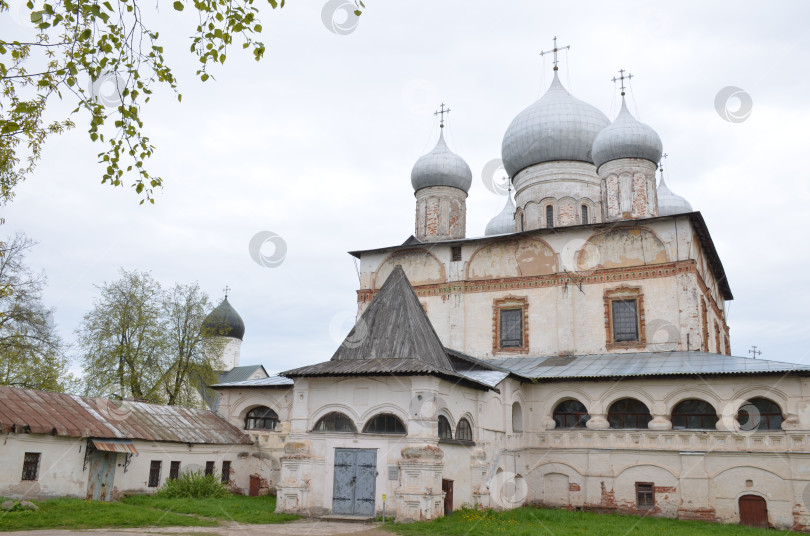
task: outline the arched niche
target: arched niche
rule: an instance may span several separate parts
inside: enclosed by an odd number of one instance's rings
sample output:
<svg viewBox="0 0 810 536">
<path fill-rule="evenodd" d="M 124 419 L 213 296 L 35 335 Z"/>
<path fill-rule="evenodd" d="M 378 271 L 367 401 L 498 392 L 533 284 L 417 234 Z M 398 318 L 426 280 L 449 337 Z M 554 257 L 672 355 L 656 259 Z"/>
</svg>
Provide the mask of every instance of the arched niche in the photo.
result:
<svg viewBox="0 0 810 536">
<path fill-rule="evenodd" d="M 652 232 L 645 229 L 634 228 L 630 229 L 613 229 L 590 238 L 577 254 L 577 265 L 585 270 L 590 270 L 604 268 L 614 268 L 666 263 L 668 259 L 663 242 Z"/>
<path fill-rule="evenodd" d="M 395 252 L 380 265 L 375 274 L 373 284 L 375 289 L 379 289 L 397 265 L 401 265 L 408 279 L 412 286 L 443 283 L 446 279 L 444 266 L 437 258 L 427 251 L 422 249 L 410 249 Z"/>
<path fill-rule="evenodd" d="M 547 275 L 557 273 L 557 266 L 556 255 L 550 246 L 543 241 L 529 238 L 498 240 L 478 249 L 471 258 L 467 270 L 467 280 L 483 280 L 513 277 Z"/>
</svg>

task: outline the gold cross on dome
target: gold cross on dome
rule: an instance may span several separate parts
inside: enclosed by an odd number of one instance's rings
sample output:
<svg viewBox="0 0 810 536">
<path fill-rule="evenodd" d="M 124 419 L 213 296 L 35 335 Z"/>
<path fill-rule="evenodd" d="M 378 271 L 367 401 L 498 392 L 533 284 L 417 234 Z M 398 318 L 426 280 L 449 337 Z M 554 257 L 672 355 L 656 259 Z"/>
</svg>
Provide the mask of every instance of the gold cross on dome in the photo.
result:
<svg viewBox="0 0 810 536">
<path fill-rule="evenodd" d="M 434 115 L 436 115 L 440 116 L 440 128 L 444 128 L 444 114 L 449 114 L 451 110 L 450 108 L 445 109 L 445 105 L 446 104 L 442 103 L 439 111 L 434 112 Z"/>
<path fill-rule="evenodd" d="M 618 80 L 620 83 L 621 95 L 624 96 L 625 94 L 625 86 L 624 81 L 625 79 L 629 80 L 634 76 L 629 73 L 626 75 L 623 73 L 627 72 L 623 69 L 619 69 L 620 76 L 612 78 L 612 80 L 614 83 Z"/>
<path fill-rule="evenodd" d="M 554 65 L 553 70 L 556 71 L 558 70 L 558 61 L 557 52 L 563 50 L 570 49 L 570 44 L 562 47 L 557 47 L 557 38 L 556 35 L 553 39 L 554 46 L 551 50 L 539 52 L 541 56 L 543 56 L 550 53 L 554 53 L 553 60 Z"/>
</svg>

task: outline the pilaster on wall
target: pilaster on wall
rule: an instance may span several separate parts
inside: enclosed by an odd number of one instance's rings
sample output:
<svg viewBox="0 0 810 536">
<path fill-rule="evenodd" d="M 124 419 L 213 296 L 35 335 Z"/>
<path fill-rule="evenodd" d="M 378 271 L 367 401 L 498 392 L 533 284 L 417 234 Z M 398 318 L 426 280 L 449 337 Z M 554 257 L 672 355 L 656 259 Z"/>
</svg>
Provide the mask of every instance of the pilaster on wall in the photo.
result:
<svg viewBox="0 0 810 536">
<path fill-rule="evenodd" d="M 467 195 L 464 191 L 457 188 L 442 186 L 422 188 L 415 193 L 416 201 L 415 232 L 416 238 L 423 242 L 431 242 L 465 238 L 466 228 L 466 201 Z"/>
<path fill-rule="evenodd" d="M 304 513 L 310 515 L 317 515 L 326 513 L 326 509 L 319 507 L 313 507 L 311 501 L 311 482 L 318 473 L 314 457 L 310 453 L 310 446 L 308 442 L 292 442 L 285 445 L 284 454 L 280 459 L 281 465 L 281 474 L 277 489 L 277 503 L 276 512 L 293 513 Z"/>
<path fill-rule="evenodd" d="M 654 217 L 658 216 L 657 193 L 655 174 L 657 168 L 656 164 L 643 159 L 627 158 L 610 161 L 600 166 L 598 173 L 601 180 L 601 195 L 603 211 L 603 221 L 614 221 Z"/>
<path fill-rule="evenodd" d="M 443 506 L 444 496 L 442 489 L 442 473 L 444 466 L 443 458 L 445 453 L 438 447 L 431 445 L 426 445 L 419 447 L 406 447 L 402 449 L 402 459 L 399 463 L 400 482 L 396 492 L 396 517 L 398 521 L 416 521 L 431 520 L 443 516 L 444 510 Z"/>
</svg>

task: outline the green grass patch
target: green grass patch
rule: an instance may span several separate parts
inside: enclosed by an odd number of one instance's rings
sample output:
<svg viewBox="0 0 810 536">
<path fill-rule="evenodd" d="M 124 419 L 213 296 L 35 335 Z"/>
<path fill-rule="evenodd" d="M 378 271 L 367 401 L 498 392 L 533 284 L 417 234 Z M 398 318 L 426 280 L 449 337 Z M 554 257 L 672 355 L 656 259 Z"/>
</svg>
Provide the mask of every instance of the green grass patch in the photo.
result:
<svg viewBox="0 0 810 536">
<path fill-rule="evenodd" d="M 205 499 L 183 498 L 167 498 L 155 495 L 139 495 L 128 497 L 121 501 L 127 505 L 150 508 L 179 513 L 190 514 L 211 518 L 234 521 L 242 523 L 265 524 L 282 523 L 298 519 L 298 516 L 290 514 L 278 514 L 274 513 L 276 506 L 276 497 L 271 495 L 258 497 L 250 497 L 230 494 L 224 498 L 209 498 Z"/>
<path fill-rule="evenodd" d="M 156 510 L 118 502 L 108 502 L 90 501 L 72 498 L 61 498 L 42 501 L 32 501 L 41 509 L 37 511 L 0 512 L 0 531 L 32 530 L 39 529 L 80 529 L 122 527 L 175 526 L 215 526 L 219 523 L 215 521 L 180 515 L 167 511 Z"/>
<path fill-rule="evenodd" d="M 789 531 L 768 531 L 744 526 L 648 517 L 629 516 L 526 507 L 503 512 L 487 510 L 462 509 L 449 516 L 432 521 L 407 524 L 385 525 L 386 529 L 399 535 L 488 536 L 495 534 L 510 536 L 535 536 L 545 534 L 564 534 L 568 536 L 630 536 L 637 535 L 652 536 L 764 536 L 796 534 Z"/>
</svg>

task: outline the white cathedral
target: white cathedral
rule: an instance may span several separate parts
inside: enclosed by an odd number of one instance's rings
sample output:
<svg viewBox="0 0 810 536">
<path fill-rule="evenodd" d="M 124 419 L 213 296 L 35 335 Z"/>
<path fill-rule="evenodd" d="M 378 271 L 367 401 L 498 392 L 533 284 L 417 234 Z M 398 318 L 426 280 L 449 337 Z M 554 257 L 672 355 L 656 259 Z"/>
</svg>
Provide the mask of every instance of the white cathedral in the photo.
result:
<svg viewBox="0 0 810 536">
<path fill-rule="evenodd" d="M 350 253 L 360 262 L 357 324 L 328 361 L 269 376 L 259 367 L 238 367 L 244 323 L 226 302 L 217 313 L 233 326 L 228 352 L 229 369 L 218 384 L 219 412 L 253 438 L 261 453 L 250 458 L 250 489 L 276 489 L 279 512 L 372 517 L 385 509 L 399 521 L 434 519 L 462 506 L 511 508 L 529 504 L 800 529 L 810 527 L 810 366 L 731 356 L 725 303 L 734 296 L 702 215 L 655 177 L 662 155 L 662 141 L 653 129 L 633 118 L 625 104 L 613 122 L 596 108 L 573 97 L 560 83 L 556 68 L 548 92 L 516 116 L 503 136 L 502 159 L 516 195 L 488 225 L 484 237 L 467 238 L 465 205 L 472 178 L 469 166 L 448 148 L 441 133 L 434 149 L 416 162 L 410 175 L 416 198 L 415 233 L 402 244 Z"/>
</svg>

